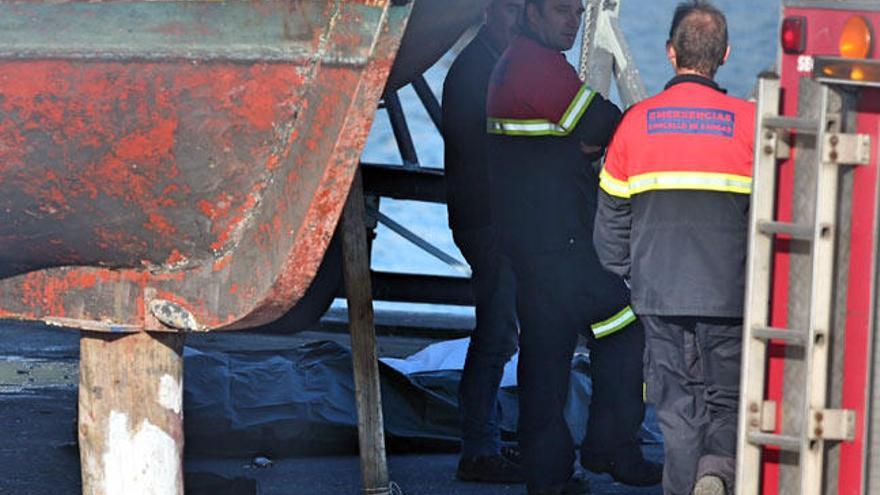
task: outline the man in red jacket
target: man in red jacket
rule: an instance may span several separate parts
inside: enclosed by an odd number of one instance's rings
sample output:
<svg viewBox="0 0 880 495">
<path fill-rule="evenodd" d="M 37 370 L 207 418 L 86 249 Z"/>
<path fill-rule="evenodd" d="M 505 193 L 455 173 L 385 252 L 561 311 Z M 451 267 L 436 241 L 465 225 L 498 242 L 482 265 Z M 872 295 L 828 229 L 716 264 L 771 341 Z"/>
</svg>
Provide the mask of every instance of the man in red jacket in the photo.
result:
<svg viewBox="0 0 880 495">
<path fill-rule="evenodd" d="M 728 96 L 712 79 L 729 54 L 726 20 L 721 12 L 704 0 L 693 0 L 679 5 L 674 14 L 667 50 L 676 75 L 663 92 L 632 107 L 624 117 L 609 148 L 601 178 L 601 190 L 593 240 L 604 267 L 631 281 L 633 308 L 645 326 L 650 368 L 647 398 L 656 404 L 659 422 L 664 435 L 666 457 L 663 484 L 665 495 L 721 495 L 733 493 L 740 372 L 745 265 L 754 140 L 755 105 Z"/>
<path fill-rule="evenodd" d="M 586 479 L 574 475 L 574 444 L 563 413 L 568 393 L 571 360 L 579 331 L 587 333 L 593 388 L 586 438 L 581 446 L 581 464 L 595 472 L 607 472 L 620 481 L 634 485 L 649 485 L 659 483 L 660 467 L 644 460 L 636 438 L 645 412 L 642 397 L 644 332 L 629 306 L 629 295 L 622 279 L 601 268 L 591 241 L 599 181 L 593 164 L 601 156 L 621 115 L 617 107 L 582 83 L 562 52 L 571 48 L 579 30 L 583 8 L 581 0 L 527 0 L 523 33 L 512 42 L 492 72 L 487 109 L 493 219 L 501 246 L 513 266 L 520 331 L 518 381 L 520 397 L 519 437 L 529 494 L 573 495 L 590 493 Z"/>
</svg>

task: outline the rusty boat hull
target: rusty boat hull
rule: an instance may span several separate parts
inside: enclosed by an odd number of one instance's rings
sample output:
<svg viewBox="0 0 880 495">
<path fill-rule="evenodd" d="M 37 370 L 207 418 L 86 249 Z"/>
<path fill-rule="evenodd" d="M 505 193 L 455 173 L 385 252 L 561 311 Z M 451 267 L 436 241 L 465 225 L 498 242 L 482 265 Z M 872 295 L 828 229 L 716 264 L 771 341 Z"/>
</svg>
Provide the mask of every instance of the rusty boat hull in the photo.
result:
<svg viewBox="0 0 880 495">
<path fill-rule="evenodd" d="M 281 2 L 202 2 L 0 3 L 0 266 L 0 317 L 43 321 L 91 331 L 199 331 L 244 328 L 272 321 L 290 309 L 308 289 L 339 219 L 376 107 L 390 71 L 413 4 L 374 0 Z"/>
</svg>

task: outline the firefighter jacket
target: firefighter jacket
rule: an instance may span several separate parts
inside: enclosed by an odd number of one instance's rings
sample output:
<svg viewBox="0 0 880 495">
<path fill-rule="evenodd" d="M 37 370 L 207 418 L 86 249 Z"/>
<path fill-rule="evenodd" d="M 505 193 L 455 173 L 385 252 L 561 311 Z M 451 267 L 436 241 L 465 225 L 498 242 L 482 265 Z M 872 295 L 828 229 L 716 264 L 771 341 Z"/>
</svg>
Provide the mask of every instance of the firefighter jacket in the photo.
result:
<svg viewBox="0 0 880 495">
<path fill-rule="evenodd" d="M 491 177 L 493 214 L 502 248 L 512 255 L 558 251 L 564 249 L 591 249 L 591 237 L 597 199 L 598 175 L 592 164 L 600 158 L 620 117 L 618 108 L 582 83 L 562 53 L 543 45 L 525 33 L 514 40 L 497 63 L 490 80 L 487 113 L 488 149 Z"/>
<path fill-rule="evenodd" d="M 451 67 L 444 82 L 443 95 L 442 130 L 445 146 L 444 155 L 449 225 L 453 230 L 487 227 L 491 222 L 489 186 L 489 169 L 486 157 L 486 97 L 490 74 L 501 54 L 491 45 L 484 28 L 459 55 Z"/>
<path fill-rule="evenodd" d="M 610 146 L 601 175 L 601 188 L 594 237 L 595 248 L 604 267 L 631 280 L 632 305 L 637 314 L 724 317 L 742 317 L 749 203 L 751 191 L 755 111 L 754 104 L 728 96 L 711 80 L 697 76 L 678 76 L 668 83 L 665 91 L 634 106 L 626 113 Z"/>
</svg>

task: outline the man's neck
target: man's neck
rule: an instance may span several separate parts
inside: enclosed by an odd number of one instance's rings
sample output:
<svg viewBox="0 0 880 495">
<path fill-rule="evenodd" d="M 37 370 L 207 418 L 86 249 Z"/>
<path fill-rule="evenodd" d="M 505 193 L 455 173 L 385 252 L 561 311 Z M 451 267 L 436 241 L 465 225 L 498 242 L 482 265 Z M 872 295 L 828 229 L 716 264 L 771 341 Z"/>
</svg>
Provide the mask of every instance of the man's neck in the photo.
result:
<svg viewBox="0 0 880 495">
<path fill-rule="evenodd" d="M 476 37 L 497 60 L 506 48 L 507 47 L 499 47 L 499 43 L 497 39 L 494 38 L 489 30 L 484 25 L 480 32 Z"/>
<path fill-rule="evenodd" d="M 704 74 L 696 71 L 677 71 L 675 76 L 665 85 L 664 89 L 668 89 L 677 84 L 687 82 L 701 84 L 726 94 L 727 91 L 719 86 L 712 78 L 708 77 Z"/>
<path fill-rule="evenodd" d="M 507 40 L 501 40 L 496 34 L 487 24 L 482 27 L 482 31 L 483 38 L 488 45 L 495 51 L 499 53 L 503 52 L 506 48 L 507 44 Z"/>
<path fill-rule="evenodd" d="M 691 69 L 678 68 L 675 72 L 677 76 L 696 76 L 705 78 L 710 80 L 714 80 L 714 77 L 698 71 Z"/>
</svg>

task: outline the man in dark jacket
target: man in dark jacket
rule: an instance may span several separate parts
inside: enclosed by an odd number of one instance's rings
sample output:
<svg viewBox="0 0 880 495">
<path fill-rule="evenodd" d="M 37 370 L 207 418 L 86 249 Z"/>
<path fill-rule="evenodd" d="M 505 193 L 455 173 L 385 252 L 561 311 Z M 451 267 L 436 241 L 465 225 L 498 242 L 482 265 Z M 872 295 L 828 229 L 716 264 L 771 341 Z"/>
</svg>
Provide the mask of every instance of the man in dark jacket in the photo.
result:
<svg viewBox="0 0 880 495">
<path fill-rule="evenodd" d="M 622 279 L 602 269 L 591 242 L 598 184 L 593 162 L 601 157 L 620 116 L 619 109 L 583 84 L 561 52 L 571 47 L 579 30 L 583 7 L 580 0 L 527 0 L 523 33 L 512 42 L 493 70 L 487 107 L 493 214 L 503 250 L 511 260 L 516 278 L 517 312 L 520 323 L 520 351 L 518 377 L 520 392 L 519 439 L 529 494 L 589 494 L 587 481 L 574 474 L 574 445 L 563 412 L 569 386 L 570 364 L 578 333 L 586 332 L 590 351 L 593 392 L 586 437 L 581 447 L 581 462 L 593 471 L 606 472 L 628 484 L 647 485 L 659 482 L 660 467 L 644 461 L 636 438 L 643 418 L 642 383 L 643 330 L 628 305 L 629 295 Z"/>
<path fill-rule="evenodd" d="M 713 80 L 717 68 L 724 63 L 729 52 L 726 21 L 722 13 L 707 2 L 696 0 L 680 4 L 674 14 L 667 51 L 676 74 L 662 93 L 631 108 L 622 121 L 609 148 L 601 178 L 601 189 L 594 236 L 597 253 L 605 268 L 631 281 L 633 307 L 645 325 L 649 362 L 648 399 L 656 404 L 665 443 L 666 460 L 663 481 L 665 495 L 720 495 L 733 492 L 735 460 L 747 224 L 752 169 L 755 112 L 753 104 L 727 96 Z"/>
<path fill-rule="evenodd" d="M 524 0 L 494 0 L 486 10 L 486 22 L 477 35 L 459 55 L 448 72 L 444 85 L 442 130 L 445 142 L 445 169 L 449 223 L 456 244 L 471 267 L 476 310 L 476 326 L 472 332 L 459 391 L 460 410 L 462 421 L 462 453 L 457 472 L 457 478 L 466 481 L 522 483 L 522 467 L 502 453 L 499 427 L 497 394 L 505 365 L 517 349 L 518 329 L 515 311 L 514 277 L 509 260 L 498 249 L 489 198 L 489 173 L 486 152 L 486 95 L 491 72 L 501 54 L 518 31 Z"/>
</svg>

